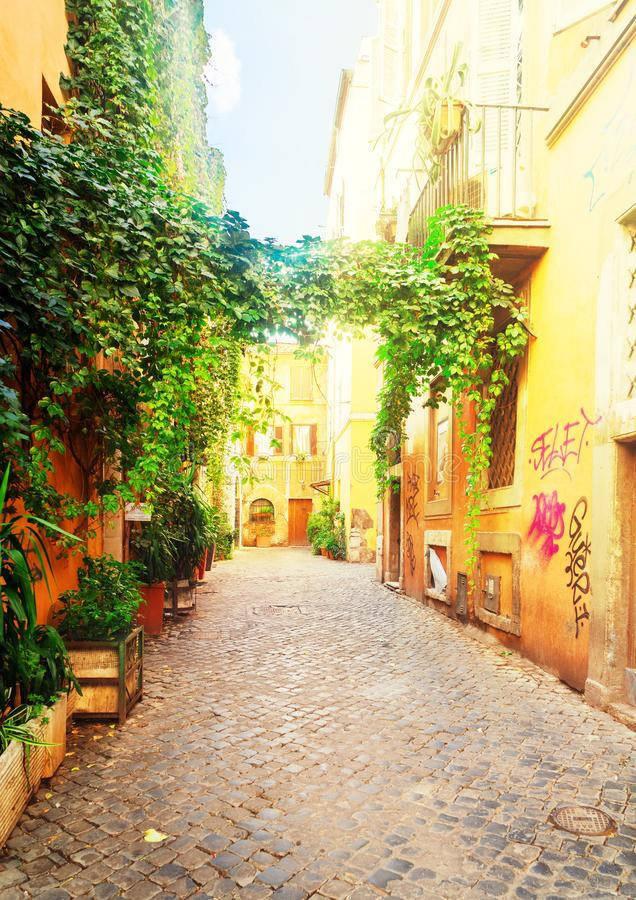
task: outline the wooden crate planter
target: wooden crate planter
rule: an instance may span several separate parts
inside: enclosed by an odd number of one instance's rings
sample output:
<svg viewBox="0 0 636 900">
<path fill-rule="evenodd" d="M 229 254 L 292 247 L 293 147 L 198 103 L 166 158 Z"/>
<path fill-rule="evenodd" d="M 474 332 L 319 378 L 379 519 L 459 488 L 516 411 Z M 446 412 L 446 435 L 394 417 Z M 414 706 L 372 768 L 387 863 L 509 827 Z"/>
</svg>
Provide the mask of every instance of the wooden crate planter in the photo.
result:
<svg viewBox="0 0 636 900">
<path fill-rule="evenodd" d="M 72 668 L 82 688 L 82 696 L 78 696 L 74 712 L 75 717 L 92 718 L 117 718 L 120 724 L 124 723 L 131 709 L 142 696 L 143 690 L 143 627 L 137 627 L 127 636 L 118 641 L 70 641 L 67 645 Z"/>
<path fill-rule="evenodd" d="M 31 747 L 27 763 L 26 751 L 23 744 L 13 741 L 0 756 L 0 848 L 4 845 L 20 818 L 31 796 L 38 788 L 43 774 L 45 763 L 45 747 Z M 39 721 L 32 727 L 37 738 L 44 739 L 44 727 Z"/>
<path fill-rule="evenodd" d="M 196 609 L 196 586 L 190 583 L 188 579 L 170 583 L 166 596 L 165 603 L 165 609 L 171 612 L 174 619 L 179 614 L 190 612 Z"/>
<path fill-rule="evenodd" d="M 72 686 L 67 696 L 66 715 L 67 723 L 71 720 L 77 703 L 78 694 L 75 688 Z"/>
<path fill-rule="evenodd" d="M 43 740 L 52 746 L 43 748 L 44 764 L 42 776 L 48 778 L 53 776 L 64 759 L 66 750 L 67 704 L 67 694 L 63 693 L 55 703 L 45 709 L 43 715 L 48 720 L 43 729 Z"/>
</svg>

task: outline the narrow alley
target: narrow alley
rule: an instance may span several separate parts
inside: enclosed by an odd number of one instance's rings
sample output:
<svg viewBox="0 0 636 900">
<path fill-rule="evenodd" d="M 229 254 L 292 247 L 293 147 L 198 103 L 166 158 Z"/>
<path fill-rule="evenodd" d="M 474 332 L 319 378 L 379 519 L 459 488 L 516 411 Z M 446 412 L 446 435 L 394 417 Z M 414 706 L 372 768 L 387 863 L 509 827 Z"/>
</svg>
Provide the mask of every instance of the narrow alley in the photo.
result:
<svg viewBox="0 0 636 900">
<path fill-rule="evenodd" d="M 239 550 L 234 560 L 216 565 L 199 593 L 197 613 L 147 643 L 144 698 L 122 729 L 88 722 L 74 727 L 65 764 L 27 809 L 0 862 L 0 897 L 126 897 L 132 899 L 196 896 L 368 898 L 383 895 L 430 898 L 512 896 L 523 898 L 636 896 L 636 805 L 633 794 L 635 767 L 633 734 L 543 671 L 498 647 L 482 644 L 446 618 L 373 582 L 373 567 L 332 562 L 299 549 Z M 573 804 L 601 807 L 618 822 L 615 835 L 582 839 L 554 827 L 547 819 L 556 807 Z M 166 836 L 156 844 L 143 839 L 150 828 Z"/>
</svg>

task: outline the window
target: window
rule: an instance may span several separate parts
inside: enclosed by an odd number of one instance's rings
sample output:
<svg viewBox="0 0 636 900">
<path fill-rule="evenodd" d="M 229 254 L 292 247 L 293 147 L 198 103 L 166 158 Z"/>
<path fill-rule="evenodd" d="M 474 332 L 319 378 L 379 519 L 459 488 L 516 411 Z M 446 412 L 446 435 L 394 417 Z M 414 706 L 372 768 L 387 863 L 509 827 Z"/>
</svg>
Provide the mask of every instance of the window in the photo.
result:
<svg viewBox="0 0 636 900">
<path fill-rule="evenodd" d="M 294 425 L 292 429 L 293 446 L 291 451 L 296 455 L 316 455 L 317 449 L 317 426 L 313 424 L 311 425 Z"/>
<path fill-rule="evenodd" d="M 451 407 L 442 397 L 437 408 L 431 408 L 429 412 L 430 457 L 430 479 L 428 485 L 428 501 L 447 500 L 450 496 L 450 443 Z"/>
<path fill-rule="evenodd" d="M 274 507 L 270 500 L 263 498 L 252 501 L 250 506 L 249 515 L 249 521 L 254 524 L 274 524 Z"/>
<path fill-rule="evenodd" d="M 293 401 L 308 401 L 312 400 L 313 394 L 313 373 L 311 368 L 306 366 L 292 366 L 290 372 L 290 399 Z"/>
<path fill-rule="evenodd" d="M 488 473 L 488 489 L 495 489 L 509 486 L 514 484 L 517 422 L 517 409 L 519 370 L 519 360 L 514 360 L 505 367 L 505 371 L 508 376 L 509 382 L 497 399 L 491 418 L 491 438 L 492 458 Z"/>
<path fill-rule="evenodd" d="M 273 437 L 273 430 L 270 426 L 265 433 L 257 431 L 254 435 L 254 439 L 255 455 L 261 457 L 272 455 L 273 449 L 271 444 Z"/>
<path fill-rule="evenodd" d="M 64 135 L 65 131 L 64 123 L 60 116 L 54 112 L 60 105 L 56 100 L 43 75 L 42 77 L 42 101 L 41 124 L 41 129 L 52 134 L 59 135 Z"/>
</svg>

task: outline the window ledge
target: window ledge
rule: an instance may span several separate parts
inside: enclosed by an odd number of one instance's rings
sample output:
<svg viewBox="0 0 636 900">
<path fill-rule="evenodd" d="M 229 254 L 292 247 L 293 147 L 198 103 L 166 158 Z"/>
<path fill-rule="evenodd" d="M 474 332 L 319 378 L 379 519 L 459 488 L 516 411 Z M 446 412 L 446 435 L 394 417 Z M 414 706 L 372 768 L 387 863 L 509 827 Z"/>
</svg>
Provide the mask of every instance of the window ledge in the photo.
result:
<svg viewBox="0 0 636 900">
<path fill-rule="evenodd" d="M 449 596 L 447 595 L 446 591 L 440 592 L 437 591 L 433 588 L 427 588 L 425 591 L 425 596 L 442 602 L 450 606 L 451 601 Z"/>
</svg>

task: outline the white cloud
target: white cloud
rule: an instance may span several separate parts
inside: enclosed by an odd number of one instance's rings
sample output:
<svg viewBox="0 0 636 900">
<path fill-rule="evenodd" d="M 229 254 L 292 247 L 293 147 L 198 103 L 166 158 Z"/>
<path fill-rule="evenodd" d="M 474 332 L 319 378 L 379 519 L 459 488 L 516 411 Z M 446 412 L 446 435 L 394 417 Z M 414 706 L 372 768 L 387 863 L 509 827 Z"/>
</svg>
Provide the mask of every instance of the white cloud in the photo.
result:
<svg viewBox="0 0 636 900">
<path fill-rule="evenodd" d="M 210 36 L 211 40 L 211 59 L 207 66 L 205 75 L 208 85 L 208 99 L 214 111 L 221 115 L 227 114 L 239 105 L 241 93 L 241 70 L 242 64 L 236 53 L 234 42 L 223 29 L 218 28 L 213 30 Z"/>
</svg>

